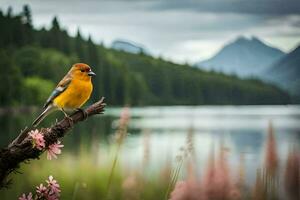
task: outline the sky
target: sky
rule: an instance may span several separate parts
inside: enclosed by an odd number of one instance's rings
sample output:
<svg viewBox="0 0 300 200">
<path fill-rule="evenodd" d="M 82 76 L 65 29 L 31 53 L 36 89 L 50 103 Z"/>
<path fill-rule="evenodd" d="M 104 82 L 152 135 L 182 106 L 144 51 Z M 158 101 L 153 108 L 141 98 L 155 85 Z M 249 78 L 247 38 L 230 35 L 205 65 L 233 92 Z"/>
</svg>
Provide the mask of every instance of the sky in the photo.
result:
<svg viewBox="0 0 300 200">
<path fill-rule="evenodd" d="M 213 56 L 221 48 L 226 44 L 241 36 L 251 37 L 256 36 L 266 43 L 287 52 L 291 50 L 300 44 L 300 0 L 0 0 L 0 8 L 5 11 L 11 5 L 15 13 L 20 12 L 24 4 L 29 4 L 32 10 L 34 25 L 38 28 L 44 26 L 49 27 L 53 17 L 58 16 L 60 23 L 71 35 L 75 35 L 79 27 L 82 34 L 86 37 L 90 34 L 96 43 L 102 42 L 108 47 L 115 39 L 121 39 L 141 44 L 155 56 L 160 56 L 166 59 L 181 63 L 187 62 L 191 64 Z"/>
</svg>

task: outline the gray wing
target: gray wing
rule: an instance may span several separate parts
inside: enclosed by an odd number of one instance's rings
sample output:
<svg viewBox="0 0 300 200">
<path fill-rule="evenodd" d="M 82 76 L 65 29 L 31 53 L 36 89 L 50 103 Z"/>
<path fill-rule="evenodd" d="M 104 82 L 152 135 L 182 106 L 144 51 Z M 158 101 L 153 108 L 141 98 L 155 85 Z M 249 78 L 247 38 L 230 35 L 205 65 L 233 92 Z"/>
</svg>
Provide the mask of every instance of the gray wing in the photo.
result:
<svg viewBox="0 0 300 200">
<path fill-rule="evenodd" d="M 53 99 L 60 95 L 63 91 L 65 91 L 71 82 L 72 79 L 71 78 L 69 74 L 67 74 L 59 83 L 52 93 L 51 94 L 44 105 L 44 109 L 45 108 L 51 103 L 52 103 Z"/>
</svg>

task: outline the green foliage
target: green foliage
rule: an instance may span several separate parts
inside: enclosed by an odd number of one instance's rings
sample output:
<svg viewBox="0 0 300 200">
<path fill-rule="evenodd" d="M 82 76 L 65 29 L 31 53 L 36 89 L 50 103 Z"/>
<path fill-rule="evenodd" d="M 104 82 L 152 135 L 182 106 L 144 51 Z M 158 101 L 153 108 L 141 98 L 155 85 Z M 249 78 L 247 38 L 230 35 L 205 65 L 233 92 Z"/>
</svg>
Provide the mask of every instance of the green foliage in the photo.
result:
<svg viewBox="0 0 300 200">
<path fill-rule="evenodd" d="M 90 64 L 93 70 L 98 75 L 93 79 L 94 85 L 94 89 L 92 101 L 98 100 L 100 96 L 105 96 L 110 105 L 122 105 L 126 104 L 135 105 L 140 105 L 209 104 L 286 104 L 291 102 L 289 95 L 285 92 L 271 85 L 268 85 L 254 79 L 242 80 L 234 76 L 227 76 L 219 73 L 211 72 L 206 72 L 187 65 L 180 65 L 151 57 L 141 53 L 137 55 L 105 48 L 103 45 L 96 45 L 89 36 L 88 40 L 83 38 L 79 29 L 75 37 L 70 37 L 66 30 L 62 29 L 56 16 L 52 21 L 52 26 L 48 31 L 44 28 L 37 30 L 33 29 L 30 8 L 25 6 L 21 15 L 13 16 L 11 10 L 7 15 L 0 14 L 0 22 L 3 28 L 0 34 L 0 46 L 10 51 L 7 60 L 13 60 L 15 64 L 9 61 L 6 67 L 13 68 L 19 68 L 21 72 L 21 76 L 28 77 L 34 76 L 57 83 L 67 71 L 74 62 L 84 62 Z M 22 102 L 16 98 L 11 102 L 1 103 L 1 105 L 12 104 L 12 102 Z M 30 103 L 27 99 L 25 102 Z M 39 102 L 39 100 L 32 102 Z"/>
<path fill-rule="evenodd" d="M 8 53 L 3 50 L 0 49 L 0 72 L 1 70 L 0 77 L 1 82 L 0 87 L 0 105 L 4 106 L 13 105 L 17 102 L 21 102 L 22 88 L 22 77 L 20 71 L 12 61 L 8 54 Z"/>
<path fill-rule="evenodd" d="M 31 46 L 26 46 L 16 51 L 15 50 L 15 54 L 14 59 L 17 65 L 22 73 L 25 77 L 40 74 L 43 69 L 41 67 L 41 52 L 38 48 Z"/>
<path fill-rule="evenodd" d="M 57 51 L 50 49 L 44 50 L 46 49 L 41 49 L 41 66 L 40 66 L 42 70 L 40 76 L 58 83 L 68 71 L 69 70 L 71 65 L 75 62 L 76 58 L 74 57 L 69 57 Z"/>
<path fill-rule="evenodd" d="M 55 50 L 51 49 L 43 49 L 39 47 L 33 46 L 25 46 L 15 51 L 14 58 L 18 67 L 20 67 L 22 73 L 25 77 L 30 76 L 40 76 L 46 79 L 51 79 L 55 81 L 59 81 L 65 73 L 69 70 L 69 66 L 76 60 L 74 57 L 69 57 Z"/>
<path fill-rule="evenodd" d="M 29 77 L 24 80 L 24 87 L 25 91 L 24 95 L 25 99 L 25 103 L 29 105 L 31 104 L 34 105 L 43 105 L 43 104 L 48 97 L 50 93 L 51 93 L 55 86 L 53 82 L 37 77 Z"/>
</svg>

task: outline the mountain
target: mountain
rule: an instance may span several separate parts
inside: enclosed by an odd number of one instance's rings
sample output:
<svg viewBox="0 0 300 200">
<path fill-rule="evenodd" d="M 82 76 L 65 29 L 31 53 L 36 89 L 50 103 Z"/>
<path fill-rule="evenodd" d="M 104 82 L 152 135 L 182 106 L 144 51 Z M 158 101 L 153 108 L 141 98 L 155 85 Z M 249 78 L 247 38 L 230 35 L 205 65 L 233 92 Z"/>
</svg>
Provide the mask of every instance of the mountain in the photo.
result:
<svg viewBox="0 0 300 200">
<path fill-rule="evenodd" d="M 270 66 L 263 74 L 263 77 L 267 80 L 274 82 L 286 89 L 290 91 L 292 94 L 300 96 L 300 44 L 299 46 L 289 53 L 283 57 L 278 61 Z"/>
<path fill-rule="evenodd" d="M 123 40 L 116 40 L 111 44 L 111 48 L 117 50 L 124 51 L 130 53 L 137 54 L 141 53 L 150 54 L 142 45 L 136 43 Z"/>
<path fill-rule="evenodd" d="M 216 55 L 209 59 L 203 61 L 196 64 L 199 68 L 221 72 L 228 74 L 235 74 L 241 77 L 250 76 L 255 76 L 259 74 L 263 71 L 269 66 L 286 54 L 278 49 L 269 46 L 257 38 L 253 37 L 249 39 L 244 37 L 239 37 L 234 41 L 224 46 Z"/>
</svg>

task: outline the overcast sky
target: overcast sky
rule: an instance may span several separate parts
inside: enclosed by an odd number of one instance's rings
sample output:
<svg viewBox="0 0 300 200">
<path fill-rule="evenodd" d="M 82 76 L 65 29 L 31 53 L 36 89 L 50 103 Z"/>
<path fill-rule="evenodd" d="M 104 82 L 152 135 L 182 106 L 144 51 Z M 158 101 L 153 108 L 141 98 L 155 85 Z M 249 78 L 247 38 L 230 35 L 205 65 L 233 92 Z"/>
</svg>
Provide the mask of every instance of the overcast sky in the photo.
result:
<svg viewBox="0 0 300 200">
<path fill-rule="evenodd" d="M 223 45 L 241 35 L 248 37 L 254 35 L 260 38 L 265 42 L 286 51 L 293 49 L 296 45 L 300 44 L 300 0 L 143 0 L 23 0 L 0 0 L 0 7 L 5 10 L 11 5 L 15 13 L 20 11 L 24 4 L 29 4 L 33 13 L 34 26 L 39 27 L 44 26 L 48 27 L 53 16 L 58 16 L 60 22 L 63 27 L 67 28 L 70 34 L 74 35 L 79 27 L 84 36 L 91 34 L 94 41 L 99 42 L 103 41 L 108 47 L 114 39 L 124 39 L 142 44 L 152 53 L 177 62 L 187 62 L 192 63 L 209 57 L 216 53 Z"/>
</svg>

